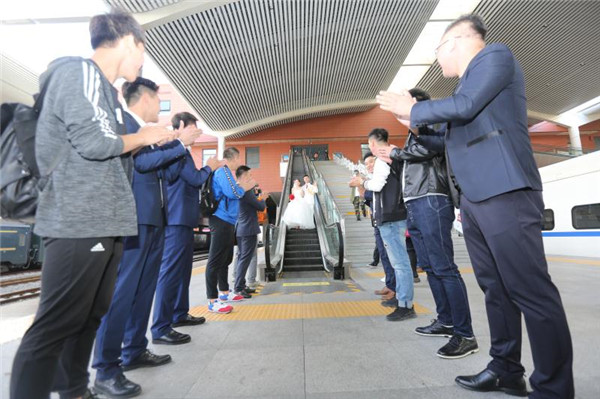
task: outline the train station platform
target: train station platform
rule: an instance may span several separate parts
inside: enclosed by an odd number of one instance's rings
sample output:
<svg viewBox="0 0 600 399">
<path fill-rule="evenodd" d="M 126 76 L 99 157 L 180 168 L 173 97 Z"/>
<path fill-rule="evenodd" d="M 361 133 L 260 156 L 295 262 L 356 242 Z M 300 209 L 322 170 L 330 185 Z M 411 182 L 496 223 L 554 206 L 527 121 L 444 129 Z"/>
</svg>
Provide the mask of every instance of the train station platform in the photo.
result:
<svg viewBox="0 0 600 399">
<path fill-rule="evenodd" d="M 205 261 L 196 263 L 190 289 L 192 314 L 207 316 L 208 322 L 202 326 L 178 328 L 193 337 L 191 343 L 179 346 L 149 345 L 154 352 L 173 356 L 172 363 L 160 367 L 134 370 L 125 374 L 144 388 L 140 398 L 151 399 L 270 398 L 274 399 L 421 398 L 506 398 L 504 393 L 474 393 L 460 388 L 453 382 L 456 375 L 477 373 L 487 365 L 490 340 L 482 293 L 476 283 L 462 238 L 455 236 L 456 261 L 461 269 L 468 289 L 474 328 L 481 349 L 478 353 L 459 360 L 443 360 L 434 354 L 447 340 L 417 336 L 413 331 L 415 327 L 428 324 L 435 317 L 433 300 L 425 276 L 421 276 L 422 282 L 415 285 L 418 318 L 396 323 L 386 321 L 385 316 L 391 310 L 381 307 L 373 291 L 381 287 L 382 268 L 356 267 L 352 269 L 352 280 L 334 281 L 318 273 L 299 279 L 292 277 L 261 285 L 260 293 L 253 298 L 235 305 L 235 311 L 229 315 L 207 314 L 204 281 Z M 600 278 L 600 259 L 548 257 L 551 275 L 560 290 L 570 324 L 575 354 L 574 369 L 577 399 L 595 399 L 600 397 L 600 369 L 597 364 L 600 353 L 600 298 L 598 294 Z M 7 399 L 12 361 L 20 340 L 37 307 L 37 299 L 1 306 L 2 389 L 0 396 Z M 532 373 L 532 362 L 527 335 L 523 337 L 523 362 L 527 373 Z"/>
</svg>

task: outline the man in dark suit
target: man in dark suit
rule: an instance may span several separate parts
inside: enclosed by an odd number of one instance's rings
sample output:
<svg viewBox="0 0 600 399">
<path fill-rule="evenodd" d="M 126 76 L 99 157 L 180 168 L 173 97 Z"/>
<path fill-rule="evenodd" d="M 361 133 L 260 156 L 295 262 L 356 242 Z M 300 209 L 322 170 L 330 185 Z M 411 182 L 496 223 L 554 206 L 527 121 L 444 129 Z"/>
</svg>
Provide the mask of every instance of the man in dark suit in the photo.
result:
<svg viewBox="0 0 600 399">
<path fill-rule="evenodd" d="M 478 391 L 502 390 L 512 395 L 527 396 L 521 361 L 521 312 L 525 318 L 535 369 L 529 378 L 533 391 L 529 398 L 573 398 L 572 345 L 566 317 L 558 290 L 551 280 L 545 259 L 541 233 L 542 214 L 544 209 L 541 179 L 534 160 L 527 128 L 527 114 L 524 77 L 521 67 L 509 49 L 503 44 L 486 45 L 484 40 L 486 31 L 482 19 L 468 14 L 450 24 L 436 49 L 437 58 L 445 77 L 461 77 L 452 97 L 415 103 L 408 92 L 397 94 L 382 92 L 377 99 L 382 109 L 393 112 L 400 120 L 410 120 L 410 126 L 416 127 L 448 121 L 448 128 L 445 138 L 449 173 L 460 194 L 460 205 L 465 239 L 477 280 L 484 292 L 491 336 L 491 361 L 485 370 L 475 375 L 457 377 L 456 382 L 463 387 Z"/>
<path fill-rule="evenodd" d="M 257 212 L 261 212 L 265 210 L 265 201 L 258 199 L 253 188 L 246 191 L 240 201 L 238 218 L 236 225 L 236 234 L 238 250 L 238 258 L 236 263 L 234 292 L 242 296 L 247 299 L 251 298 L 251 294 L 256 291 L 246 288 L 246 283 L 245 276 L 251 261 L 257 250 L 257 236 L 260 232 Z M 250 168 L 245 165 L 240 165 L 236 171 L 236 180 L 241 180 L 245 174 L 250 174 Z"/>
<path fill-rule="evenodd" d="M 105 394 L 117 396 L 135 395 L 141 391 L 140 386 L 126 379 L 122 371 L 136 368 L 162 365 L 171 361 L 170 355 L 155 355 L 147 349 L 146 331 L 160 267 L 164 241 L 164 200 L 165 196 L 160 168 L 167 164 L 185 156 L 185 145 L 192 144 L 201 132 L 193 127 L 181 131 L 179 139 L 162 146 L 144 147 L 134 155 L 133 190 L 137 211 L 138 235 L 124 237 L 124 252 L 119 266 L 117 279 L 111 305 L 97 332 L 93 366 L 97 371 L 95 386 L 97 390 Z M 158 85 L 148 79 L 138 78 L 132 83 L 126 82 L 123 86 L 123 94 L 130 112 L 123 115 L 128 133 L 135 133 L 148 122 L 158 122 L 159 104 Z"/>
<path fill-rule="evenodd" d="M 189 151 L 186 148 L 185 155 L 176 162 L 169 165 L 165 172 L 167 199 L 166 203 L 167 225 L 165 229 L 165 244 L 156 292 L 152 330 L 153 344 L 183 344 L 191 341 L 190 335 L 177 332 L 171 327 L 198 325 L 205 322 L 204 317 L 194 317 L 189 314 L 189 285 L 191 277 L 193 258 L 193 228 L 198 227 L 199 213 L 199 189 L 211 173 L 222 165 L 214 156 L 208 160 L 206 166 L 198 170 Z M 196 126 L 197 118 L 186 111 L 175 115 L 172 119 L 172 123 L 174 130 Z"/>
</svg>

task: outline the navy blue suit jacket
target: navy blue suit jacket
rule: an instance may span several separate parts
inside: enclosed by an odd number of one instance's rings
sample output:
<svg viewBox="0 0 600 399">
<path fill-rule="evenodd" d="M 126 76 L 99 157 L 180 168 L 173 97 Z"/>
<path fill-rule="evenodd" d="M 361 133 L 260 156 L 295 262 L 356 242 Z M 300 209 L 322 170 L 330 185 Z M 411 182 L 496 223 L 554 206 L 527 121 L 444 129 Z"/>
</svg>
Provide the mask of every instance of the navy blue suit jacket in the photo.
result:
<svg viewBox="0 0 600 399">
<path fill-rule="evenodd" d="M 165 170 L 167 198 L 167 225 L 180 225 L 192 227 L 197 227 L 199 223 L 199 189 L 206 180 L 212 171 L 210 167 L 206 166 L 198 170 L 189 151 L 185 150 L 185 156 L 178 161 L 172 164 Z"/>
<path fill-rule="evenodd" d="M 448 128 L 445 139 L 448 161 L 463 194 L 472 202 L 479 202 L 503 193 L 525 188 L 542 191 L 541 179 L 534 159 L 528 132 L 525 85 L 522 69 L 510 50 L 504 44 L 489 44 L 472 59 L 452 96 L 443 99 L 418 102 L 413 107 L 411 113 L 411 126 L 429 125 L 442 122 L 448 122 Z"/>
<path fill-rule="evenodd" d="M 179 141 L 175 141 L 161 146 L 148 146 L 143 148 L 134 155 L 134 167 L 132 187 L 136 205 L 138 224 L 161 226 L 165 225 L 163 206 L 166 195 L 165 190 L 161 195 L 161 168 L 179 158 L 183 157 L 187 151 Z M 139 130 L 140 126 L 136 121 L 129 113 L 125 112 L 124 117 L 127 133 L 135 133 Z"/>
<path fill-rule="evenodd" d="M 258 200 L 253 189 L 246 191 L 239 204 L 239 213 L 236 225 L 236 236 L 240 237 L 247 236 L 256 235 L 260 233 L 257 211 L 264 211 L 266 206 L 264 200 Z"/>
</svg>

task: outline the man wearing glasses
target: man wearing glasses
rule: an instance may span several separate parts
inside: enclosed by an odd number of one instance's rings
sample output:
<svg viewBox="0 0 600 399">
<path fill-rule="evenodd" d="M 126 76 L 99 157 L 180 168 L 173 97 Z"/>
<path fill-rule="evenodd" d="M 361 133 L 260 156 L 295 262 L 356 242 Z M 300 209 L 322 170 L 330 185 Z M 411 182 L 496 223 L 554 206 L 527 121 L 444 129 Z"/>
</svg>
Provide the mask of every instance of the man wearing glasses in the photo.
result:
<svg viewBox="0 0 600 399">
<path fill-rule="evenodd" d="M 525 318 L 535 369 L 529 378 L 533 391 L 529 398 L 573 398 L 572 345 L 568 325 L 558 290 L 551 280 L 544 254 L 541 232 L 543 205 L 541 179 L 534 160 L 527 128 L 527 114 L 524 76 L 520 66 L 508 47 L 502 44 L 485 45 L 486 28 L 479 17 L 467 14 L 450 24 L 435 52 L 445 78 L 458 76 L 460 80 L 452 96 L 443 99 L 415 102 L 407 91 L 400 94 L 381 92 L 377 99 L 382 109 L 392 112 L 415 127 L 443 122 L 449 123 L 445 138 L 449 174 L 458 191 L 465 239 L 477 280 L 484 292 L 491 337 L 491 361 L 483 371 L 476 375 L 456 377 L 456 382 L 464 388 L 479 391 L 500 390 L 512 395 L 528 396 L 521 361 L 521 312 Z"/>
</svg>

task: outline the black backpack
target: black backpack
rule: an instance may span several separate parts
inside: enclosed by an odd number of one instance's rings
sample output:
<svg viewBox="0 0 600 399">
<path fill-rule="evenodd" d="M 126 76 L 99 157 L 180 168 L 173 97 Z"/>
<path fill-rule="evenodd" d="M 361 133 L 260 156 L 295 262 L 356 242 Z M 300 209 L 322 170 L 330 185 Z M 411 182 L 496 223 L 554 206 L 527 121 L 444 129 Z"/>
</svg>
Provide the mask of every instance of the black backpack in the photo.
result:
<svg viewBox="0 0 600 399">
<path fill-rule="evenodd" d="M 209 217 L 215 213 L 219 205 L 220 201 L 215 198 L 212 185 L 214 174 L 214 172 L 211 172 L 206 181 L 202 185 L 200 191 L 200 212 L 203 217 Z"/>
<path fill-rule="evenodd" d="M 26 219 L 34 217 L 37 206 L 39 194 L 45 185 L 51 172 L 56 168 L 67 151 L 63 148 L 52 162 L 46 175 L 41 176 L 37 165 L 35 154 L 35 136 L 38 118 L 41 111 L 46 90 L 50 79 L 48 79 L 40 94 L 36 98 L 35 103 L 32 107 L 19 103 L 5 103 L 1 105 L 0 150 L 0 214 L 1 218 L 20 219 Z"/>
</svg>

